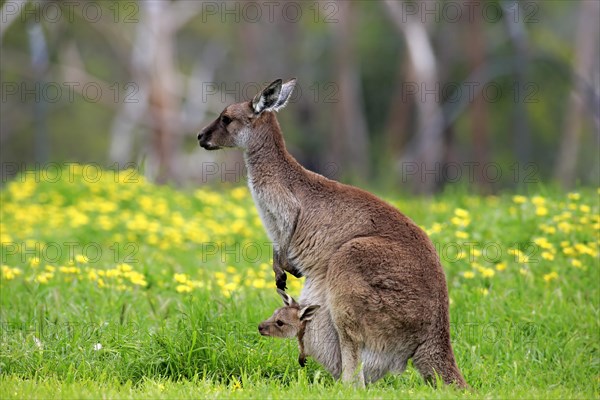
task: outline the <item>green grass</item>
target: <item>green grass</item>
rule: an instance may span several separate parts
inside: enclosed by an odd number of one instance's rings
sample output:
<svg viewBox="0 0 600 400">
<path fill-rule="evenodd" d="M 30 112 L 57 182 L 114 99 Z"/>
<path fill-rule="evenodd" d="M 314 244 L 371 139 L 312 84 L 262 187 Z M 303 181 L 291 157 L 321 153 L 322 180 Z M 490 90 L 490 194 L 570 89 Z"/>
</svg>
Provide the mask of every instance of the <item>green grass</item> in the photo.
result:
<svg viewBox="0 0 600 400">
<path fill-rule="evenodd" d="M 86 182 L 77 168 L 72 180 L 67 175 L 59 182 L 19 178 L 1 192 L 2 274 L 0 284 L 0 398 L 450 398 L 600 398 L 600 351 L 598 236 L 598 191 L 583 188 L 576 194 L 553 192 L 521 199 L 510 196 L 480 197 L 450 192 L 431 199 L 386 198 L 427 230 L 440 251 L 449 283 L 451 301 L 452 339 L 457 361 L 473 392 L 461 392 L 450 388 L 426 386 L 411 365 L 402 376 L 389 376 L 361 391 L 335 381 L 311 359 L 306 368 L 299 368 L 295 341 L 261 337 L 256 326 L 280 306 L 270 269 L 270 248 L 246 188 L 226 187 L 186 192 L 149 184 L 136 175 L 106 173 L 99 182 Z M 298 295 L 303 281 L 289 277 L 291 294 Z"/>
</svg>

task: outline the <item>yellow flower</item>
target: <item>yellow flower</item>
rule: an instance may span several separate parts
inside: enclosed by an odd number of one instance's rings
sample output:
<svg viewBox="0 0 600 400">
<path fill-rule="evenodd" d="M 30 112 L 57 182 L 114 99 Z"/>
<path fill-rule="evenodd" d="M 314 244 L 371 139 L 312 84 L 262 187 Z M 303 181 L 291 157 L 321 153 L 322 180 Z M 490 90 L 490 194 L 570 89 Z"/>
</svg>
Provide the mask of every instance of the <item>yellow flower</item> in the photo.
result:
<svg viewBox="0 0 600 400">
<path fill-rule="evenodd" d="M 586 205 L 581 205 L 580 207 L 580 211 L 584 212 L 585 213 L 589 213 L 591 210 L 590 206 Z"/>
<path fill-rule="evenodd" d="M 292 279 L 290 283 L 292 289 L 302 289 L 302 281 L 298 279 Z"/>
<path fill-rule="evenodd" d="M 35 278 L 36 281 L 41 284 L 45 284 L 49 282 L 48 281 L 54 277 L 54 274 L 50 272 L 43 272 L 38 275 Z"/>
<path fill-rule="evenodd" d="M 156 234 L 152 233 L 147 237 L 147 243 L 153 245 L 154 245 L 158 244 L 160 240 L 159 238 Z"/>
<path fill-rule="evenodd" d="M 475 274 L 471 271 L 467 271 L 463 273 L 464 278 L 469 279 L 471 279 L 475 277 Z"/>
<path fill-rule="evenodd" d="M 22 271 L 18 268 L 12 268 L 6 265 L 2 265 L 1 270 L 3 279 L 8 281 L 13 279 L 17 276 L 22 274 Z"/>
<path fill-rule="evenodd" d="M 176 291 L 179 293 L 188 293 L 192 291 L 192 287 L 185 285 L 181 284 L 176 287 Z"/>
<path fill-rule="evenodd" d="M 33 257 L 30 261 L 30 266 L 35 267 L 39 266 L 40 262 L 40 258 L 36 256 L 37 257 Z"/>
<path fill-rule="evenodd" d="M 568 222 L 564 221 L 561 221 L 558 225 L 558 229 L 563 232 L 565 233 L 569 233 L 572 229 L 572 225 Z"/>
<path fill-rule="evenodd" d="M 501 271 L 505 270 L 507 267 L 506 263 L 502 262 L 503 263 L 498 263 L 496 266 L 496 270 Z"/>
<path fill-rule="evenodd" d="M 517 204 L 522 204 L 526 202 L 527 201 L 527 197 L 520 195 L 516 195 L 512 197 L 513 202 Z"/>
<path fill-rule="evenodd" d="M 189 282 L 189 277 L 187 274 L 181 273 L 175 273 L 174 276 L 174 280 L 179 283 L 182 284 Z"/>
<path fill-rule="evenodd" d="M 242 388 L 242 386 L 239 380 L 234 377 L 232 380 L 233 380 L 232 387 L 233 390 L 237 390 Z"/>
<path fill-rule="evenodd" d="M 64 274 L 76 274 L 80 273 L 80 269 L 76 267 L 72 266 L 67 267 L 65 266 L 60 266 L 58 271 Z"/>
<path fill-rule="evenodd" d="M 510 249 L 509 248 L 508 253 L 515 256 L 515 261 L 521 263 L 527 263 L 529 260 L 529 258 L 518 249 Z"/>
<path fill-rule="evenodd" d="M 461 218 L 467 218 L 469 217 L 469 213 L 468 211 L 461 208 L 456 208 L 454 212 L 456 216 L 460 217 Z"/>
<path fill-rule="evenodd" d="M 577 193 L 573 192 L 574 193 L 568 193 L 567 198 L 568 196 L 568 199 L 575 201 L 579 200 L 581 196 L 579 195 L 581 194 Z"/>
<path fill-rule="evenodd" d="M 537 216 L 544 216 L 548 214 L 548 210 L 545 206 L 541 205 L 537 207 L 536 208 L 536 212 L 535 212 Z"/>
<path fill-rule="evenodd" d="M 121 271 L 122 272 L 128 272 L 133 270 L 133 269 L 129 264 L 123 263 L 118 265 L 117 264 L 117 269 Z"/>
<path fill-rule="evenodd" d="M 572 265 L 577 268 L 581 268 L 582 266 L 582 265 L 581 261 L 576 259 L 572 259 L 571 262 Z"/>
<path fill-rule="evenodd" d="M 215 272 L 215 274 L 214 275 L 217 280 L 222 280 L 226 279 L 226 277 L 225 273 L 221 272 Z"/>
<path fill-rule="evenodd" d="M 539 237 L 541 238 L 537 238 L 533 239 L 533 242 L 539 246 L 543 248 L 547 248 L 545 247 L 550 244 L 546 238 L 544 237 Z"/>
<path fill-rule="evenodd" d="M 3 232 L 1 233 L 0 234 L 0 243 L 5 244 L 10 244 L 13 240 L 11 236 Z"/>
<path fill-rule="evenodd" d="M 558 278 L 558 273 L 554 271 L 553 271 L 549 273 L 544 275 L 543 278 L 545 282 L 549 282 Z"/>
<path fill-rule="evenodd" d="M 489 290 L 486 288 L 479 288 L 479 291 L 482 295 L 487 296 L 489 294 Z"/>
<path fill-rule="evenodd" d="M 89 280 L 91 281 L 95 281 L 98 279 L 98 275 L 95 269 L 89 269 L 87 275 Z"/>
<path fill-rule="evenodd" d="M 554 254 L 551 253 L 547 251 L 543 251 L 541 255 L 543 259 L 551 261 L 554 260 Z"/>
<path fill-rule="evenodd" d="M 235 274 L 237 273 L 237 269 L 235 267 L 231 266 L 227 266 L 226 269 L 227 272 L 231 274 Z"/>
<path fill-rule="evenodd" d="M 232 198 L 237 199 L 235 200 L 240 200 L 246 197 L 248 193 L 246 187 L 239 187 L 232 190 L 231 193 Z"/>
<path fill-rule="evenodd" d="M 575 249 L 581 254 L 587 254 L 593 256 L 595 256 L 595 254 L 594 250 L 590 247 L 582 243 L 578 243 L 574 245 Z"/>
<path fill-rule="evenodd" d="M 252 286 L 258 289 L 261 289 L 266 287 L 266 283 L 265 279 L 259 278 L 258 279 L 254 279 L 252 282 Z"/>
<path fill-rule="evenodd" d="M 125 274 L 125 277 L 129 279 L 131 283 L 135 285 L 144 287 L 148 285 L 143 274 L 136 271 L 130 271 Z"/>
<path fill-rule="evenodd" d="M 75 256 L 76 263 L 77 262 L 81 264 L 86 264 L 90 261 L 88 259 L 85 255 L 79 254 Z"/>
<path fill-rule="evenodd" d="M 533 204 L 537 206 L 541 206 L 545 204 L 545 200 L 543 197 L 539 196 L 534 196 L 531 201 L 532 201 Z"/>
<path fill-rule="evenodd" d="M 556 232 L 556 228 L 553 226 L 549 226 L 545 224 L 541 224 L 540 227 L 540 228 L 544 233 L 549 234 L 555 234 Z"/>
<path fill-rule="evenodd" d="M 118 277 L 122 275 L 121 271 L 117 268 L 113 269 L 110 269 L 105 271 L 105 276 L 109 278 Z"/>
<path fill-rule="evenodd" d="M 462 231 L 456 231 L 455 234 L 457 238 L 462 239 L 467 239 L 469 236 L 470 235 L 466 232 Z"/>
<path fill-rule="evenodd" d="M 451 218 L 451 223 L 457 226 L 467 227 L 470 223 L 470 219 L 468 218 L 463 218 L 456 216 L 455 216 Z"/>
<path fill-rule="evenodd" d="M 484 268 L 480 271 L 482 275 L 482 276 L 486 278 L 490 278 L 494 276 L 495 275 L 495 271 L 493 269 L 489 268 Z"/>
</svg>

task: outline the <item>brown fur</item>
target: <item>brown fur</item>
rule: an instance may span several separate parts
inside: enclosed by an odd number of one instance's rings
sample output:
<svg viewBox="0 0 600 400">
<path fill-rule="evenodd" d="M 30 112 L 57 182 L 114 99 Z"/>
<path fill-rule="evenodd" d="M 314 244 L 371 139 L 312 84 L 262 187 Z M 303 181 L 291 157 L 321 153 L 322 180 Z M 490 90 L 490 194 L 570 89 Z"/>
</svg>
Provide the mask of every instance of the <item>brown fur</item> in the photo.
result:
<svg viewBox="0 0 600 400">
<path fill-rule="evenodd" d="M 364 374 L 361 366 L 368 366 L 371 373 L 367 380 L 375 380 L 389 370 L 403 371 L 409 357 L 427 381 L 438 373 L 445 383 L 466 387 L 465 382 L 456 364 L 450 342 L 447 287 L 444 272 L 433 245 L 425 233 L 413 222 L 395 208 L 363 190 L 331 180 L 303 168 L 286 150 L 282 134 L 274 112 L 283 101 L 281 96 L 290 94 L 296 81 L 283 83 L 279 80 L 272 83 L 251 101 L 230 105 L 221 113 L 232 120 L 227 124 L 221 117 L 202 130 L 198 137 L 201 146 L 207 149 L 236 146 L 244 149 L 250 189 L 268 234 L 274 243 L 274 266 L 278 287 L 285 287 L 283 268 L 296 275 L 304 274 L 310 282 L 312 296 L 316 296 L 332 322 L 339 339 L 342 367 L 342 380 L 364 384 Z"/>
</svg>

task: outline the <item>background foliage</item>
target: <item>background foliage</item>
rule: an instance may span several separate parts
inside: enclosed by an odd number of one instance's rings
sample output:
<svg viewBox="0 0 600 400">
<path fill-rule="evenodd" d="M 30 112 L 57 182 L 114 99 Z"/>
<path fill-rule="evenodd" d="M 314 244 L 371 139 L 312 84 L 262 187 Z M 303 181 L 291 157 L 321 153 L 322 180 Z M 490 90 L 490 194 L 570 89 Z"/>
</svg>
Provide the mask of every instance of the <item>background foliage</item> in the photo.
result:
<svg viewBox="0 0 600 400">
<path fill-rule="evenodd" d="M 91 2 L 82 0 L 69 5 L 51 1 L 3 1 L 2 6 L 2 100 L 1 137 L 5 176 L 13 176 L 16 171 L 53 162 L 91 162 L 124 167 L 128 162 L 143 163 L 150 180 L 201 183 L 222 177 L 210 173 L 216 164 L 220 170 L 235 170 L 242 159 L 236 152 L 205 153 L 197 147 L 196 132 L 231 102 L 250 99 L 260 87 L 274 79 L 297 77 L 300 84 L 291 105 L 280 116 L 289 148 L 307 167 L 335 178 L 431 193 L 448 184 L 460 183 L 488 191 L 557 179 L 564 185 L 598 182 L 599 39 L 596 1 L 494 1 L 272 2 L 149 1 Z"/>
</svg>

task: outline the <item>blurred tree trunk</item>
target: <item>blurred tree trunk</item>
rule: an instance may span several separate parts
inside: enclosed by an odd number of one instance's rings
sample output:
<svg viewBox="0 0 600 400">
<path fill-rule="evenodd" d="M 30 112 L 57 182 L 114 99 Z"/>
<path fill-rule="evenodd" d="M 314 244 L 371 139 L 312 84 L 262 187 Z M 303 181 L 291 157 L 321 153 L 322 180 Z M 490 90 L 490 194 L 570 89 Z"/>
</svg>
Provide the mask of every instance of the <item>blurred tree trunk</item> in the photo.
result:
<svg viewBox="0 0 600 400">
<path fill-rule="evenodd" d="M 462 61 L 461 49 L 460 45 L 462 42 L 456 29 L 452 27 L 452 24 L 442 24 L 437 31 L 436 37 L 434 38 L 438 51 L 437 53 L 438 65 L 449 66 L 455 65 L 458 60 Z M 443 89 L 440 98 L 443 114 L 443 139 L 442 172 L 452 163 L 457 164 L 461 162 L 458 156 L 456 137 L 453 121 L 451 121 L 451 107 L 446 106 L 452 99 L 453 93 L 448 93 Z M 452 68 L 440 68 L 438 76 L 442 86 L 446 87 L 446 83 L 452 82 Z M 454 182 L 454 176 L 451 177 L 446 174 L 442 174 L 442 186 L 446 184 L 448 180 Z"/>
<path fill-rule="evenodd" d="M 179 72 L 175 65 L 175 43 L 177 31 L 202 10 L 202 2 L 174 1 L 145 1 L 139 3 L 140 11 L 139 20 L 135 25 L 136 31 L 131 46 L 113 45 L 120 54 L 130 54 L 128 65 L 132 79 L 123 90 L 130 95 L 133 88 L 133 96 L 126 100 L 121 98 L 118 103 L 118 112 L 112 123 L 109 156 L 111 160 L 121 164 L 132 161 L 135 129 L 149 130 L 148 136 L 143 138 L 143 143 L 149 153 L 146 173 L 160 183 L 181 178 L 177 169 L 176 156 L 181 147 L 182 138 L 181 95 L 184 91 Z M 108 42 L 114 42 L 119 39 L 119 31 L 114 31 L 114 25 L 91 24 L 107 37 Z"/>
<path fill-rule="evenodd" d="M 590 82 L 594 62 L 597 58 L 599 28 L 598 17 L 600 10 L 600 3 L 594 0 L 581 2 L 577 32 L 574 45 L 575 49 L 575 57 L 572 76 L 573 86 L 566 112 L 566 117 L 555 173 L 556 179 L 566 188 L 572 188 L 576 174 L 577 161 L 580 145 L 583 114 L 586 95 L 586 87 Z"/>
<path fill-rule="evenodd" d="M 414 149 L 408 149 L 408 153 L 403 158 L 404 162 L 411 162 L 418 172 L 417 177 L 413 182 L 415 191 L 419 193 L 432 194 L 441 182 L 441 164 L 443 157 L 443 115 L 439 105 L 439 83 L 437 75 L 437 62 L 424 24 L 413 15 L 403 14 L 402 1 L 386 0 L 385 4 L 388 12 L 399 32 L 405 38 L 412 67 L 412 72 L 415 77 L 418 97 L 416 102 L 418 109 L 417 129 L 418 133 L 414 145 Z"/>
<path fill-rule="evenodd" d="M 477 184 L 486 193 L 491 191 L 491 184 L 484 175 L 485 171 L 490 159 L 489 141 L 489 119 L 488 104 L 481 90 L 477 90 L 470 110 L 471 122 L 471 130 L 475 160 L 474 170 Z M 467 43 L 467 53 L 471 71 L 475 71 L 483 67 L 485 63 L 485 53 L 486 49 L 485 40 L 485 31 L 482 22 L 482 17 L 481 13 L 475 13 L 472 22 L 468 24 L 467 37 L 464 43 Z M 471 0 L 473 7 L 477 7 L 478 0 Z"/>
<path fill-rule="evenodd" d="M 527 113 L 525 99 L 521 94 L 525 91 L 528 67 L 529 63 L 529 46 L 527 32 L 522 21 L 523 10 L 519 10 L 519 2 L 513 3 L 504 3 L 503 11 L 505 15 L 504 19 L 508 35 L 514 49 L 514 69 L 516 90 L 518 94 L 515 98 L 515 106 L 512 118 L 513 144 L 518 164 L 517 168 L 525 168 L 527 163 L 531 162 L 532 156 L 532 142 Z"/>
<path fill-rule="evenodd" d="M 44 85 L 48 74 L 48 50 L 45 37 L 44 32 L 40 23 L 35 23 L 30 21 L 28 24 L 28 35 L 31 58 L 31 64 L 37 85 Z M 43 99 L 34 103 L 33 113 L 34 127 L 34 157 L 35 161 L 43 164 L 48 162 L 50 153 L 50 141 L 48 135 L 46 116 L 47 112 L 47 102 Z"/>
<path fill-rule="evenodd" d="M 395 81 L 395 86 L 388 114 L 388 119 L 385 130 L 386 136 L 386 143 L 389 155 L 396 159 L 400 157 L 404 147 L 409 139 L 409 130 L 411 119 L 411 115 L 414 108 L 415 99 L 413 97 L 409 98 L 406 96 L 403 84 L 405 80 L 410 82 L 415 79 L 411 75 L 410 59 L 403 59 L 400 63 Z"/>
<path fill-rule="evenodd" d="M 150 78 L 150 115 L 153 121 L 152 128 L 152 135 L 153 151 L 157 164 L 156 178 L 157 182 L 162 183 L 174 178 L 174 170 L 173 166 L 175 154 L 180 140 L 177 112 L 179 108 L 178 100 L 175 96 L 177 88 L 176 70 L 174 64 L 174 50 L 173 45 L 175 37 L 170 18 L 170 14 L 165 10 L 169 3 L 159 1 L 157 2 L 140 2 L 147 30 L 146 34 L 151 36 L 149 43 L 146 68 Z"/>
<path fill-rule="evenodd" d="M 365 180 L 369 177 L 369 146 L 367 125 L 362 102 L 362 96 L 360 76 L 356 59 L 355 45 L 356 41 L 353 30 L 356 26 L 355 9 L 356 3 L 345 1 L 338 1 L 339 12 L 338 16 L 339 22 L 333 25 L 335 67 L 339 88 L 339 96 L 335 105 L 336 117 L 333 124 L 332 151 L 333 161 L 345 175 Z"/>
</svg>

